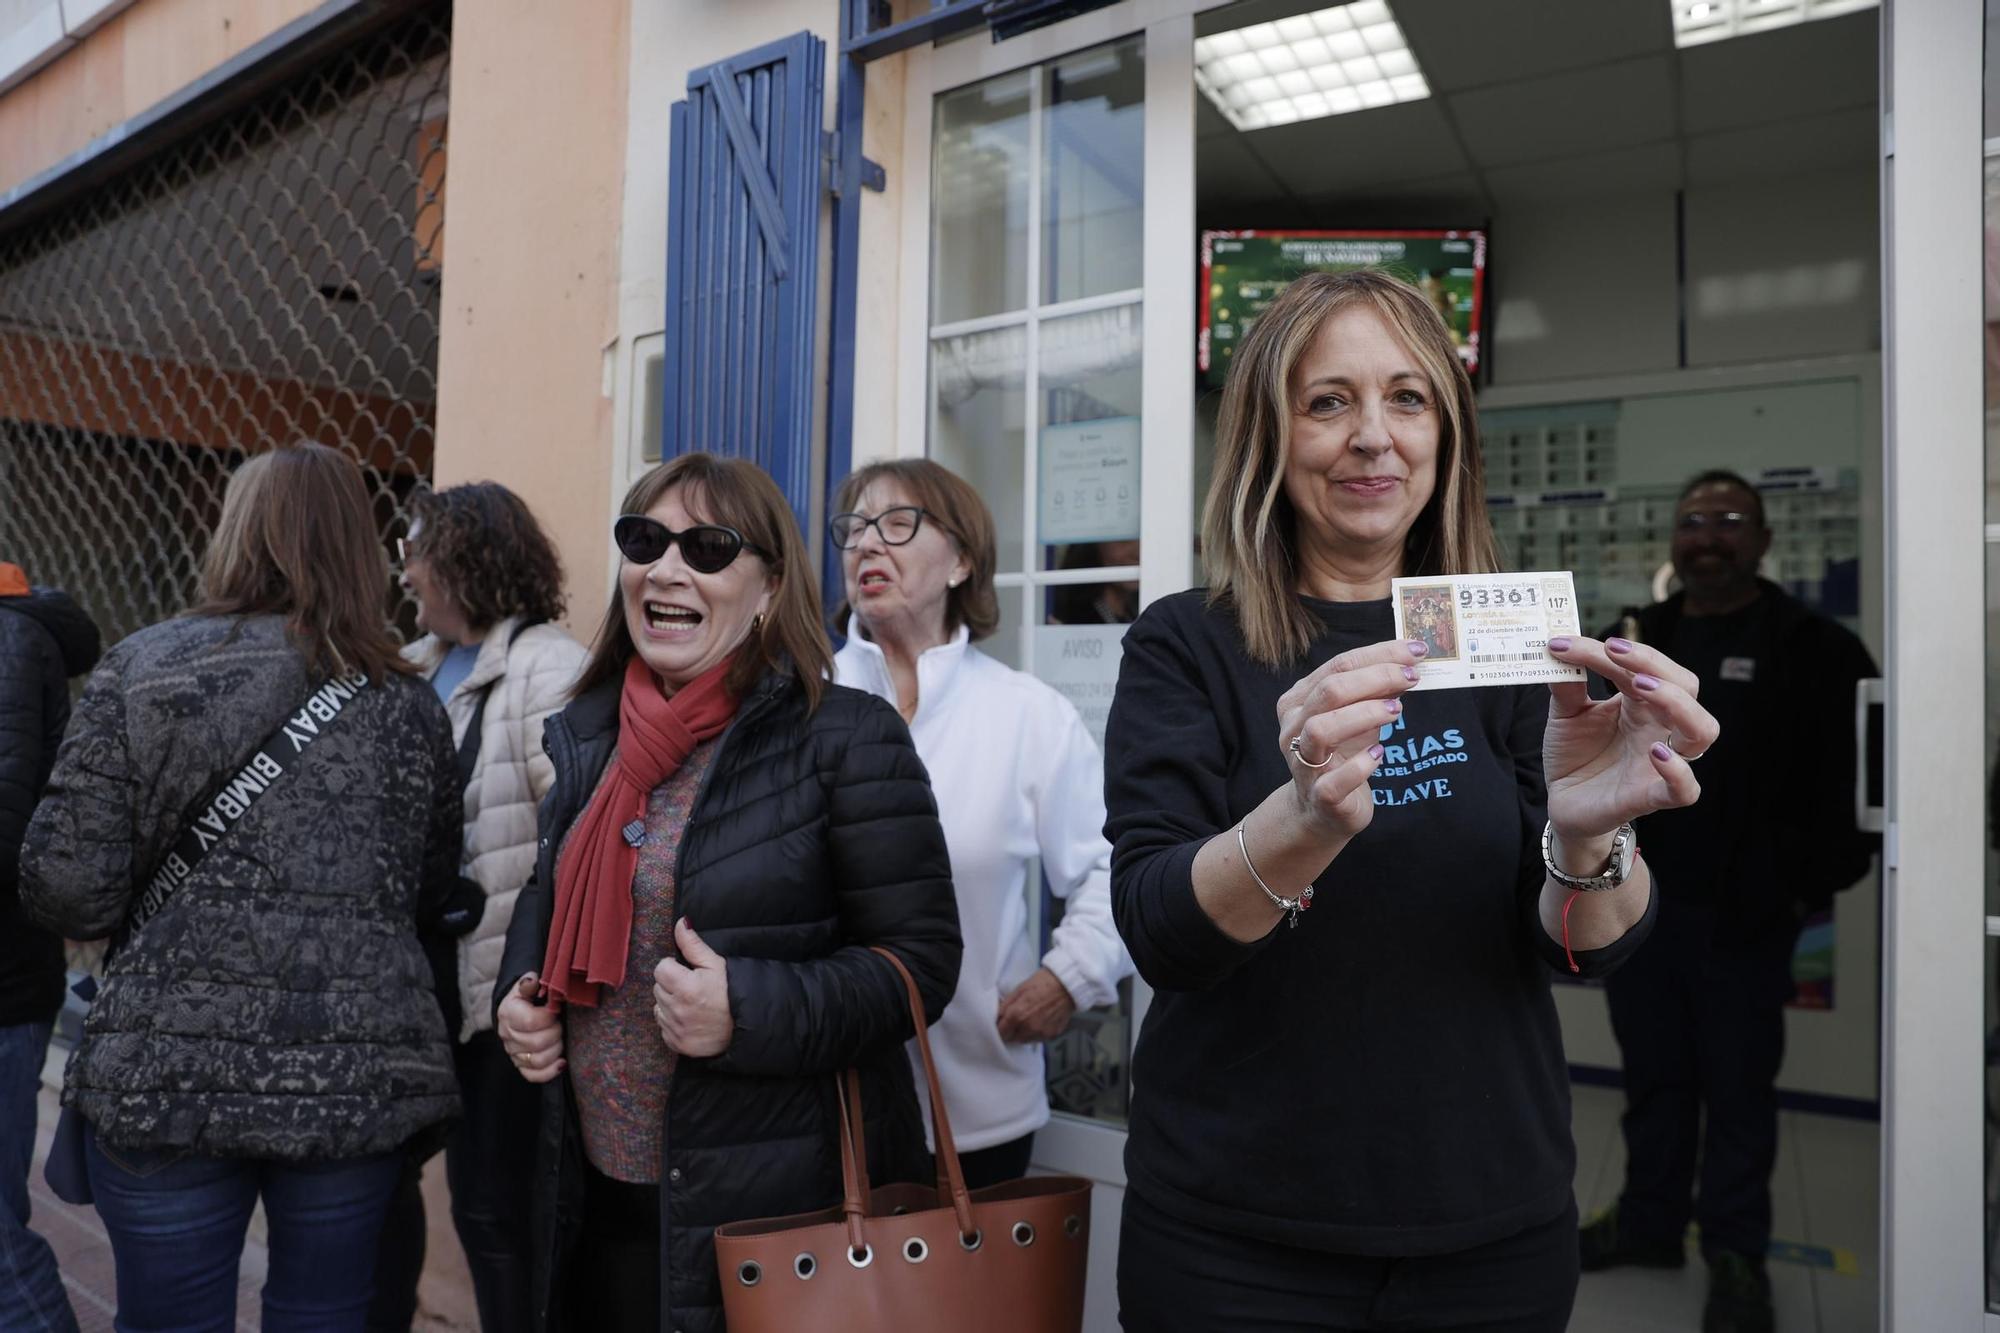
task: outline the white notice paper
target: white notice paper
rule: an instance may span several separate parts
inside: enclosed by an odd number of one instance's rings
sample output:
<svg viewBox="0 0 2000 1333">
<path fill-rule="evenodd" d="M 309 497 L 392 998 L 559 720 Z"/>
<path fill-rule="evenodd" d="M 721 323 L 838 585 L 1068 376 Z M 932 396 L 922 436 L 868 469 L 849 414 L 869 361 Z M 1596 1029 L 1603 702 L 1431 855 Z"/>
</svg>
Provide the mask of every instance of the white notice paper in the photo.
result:
<svg viewBox="0 0 2000 1333">
<path fill-rule="evenodd" d="M 1050 425 L 1040 431 L 1038 540 L 1046 545 L 1138 539 L 1140 532 L 1140 421 L 1134 416 Z"/>
</svg>

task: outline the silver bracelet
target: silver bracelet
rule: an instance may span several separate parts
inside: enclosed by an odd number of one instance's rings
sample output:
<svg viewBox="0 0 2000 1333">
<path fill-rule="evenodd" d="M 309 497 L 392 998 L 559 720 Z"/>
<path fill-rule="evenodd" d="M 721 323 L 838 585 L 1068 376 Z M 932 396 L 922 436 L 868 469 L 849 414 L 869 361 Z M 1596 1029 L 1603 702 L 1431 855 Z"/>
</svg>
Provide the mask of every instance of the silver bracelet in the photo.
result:
<svg viewBox="0 0 2000 1333">
<path fill-rule="evenodd" d="M 1236 831 L 1244 865 L 1253 879 L 1272 904 L 1287 915 L 1291 928 L 1296 928 L 1300 913 L 1310 908 L 1314 895 L 1314 888 L 1308 884 L 1297 897 L 1285 898 L 1274 892 L 1262 878 L 1255 868 L 1248 853 L 1243 824 L 1239 823 Z"/>
</svg>

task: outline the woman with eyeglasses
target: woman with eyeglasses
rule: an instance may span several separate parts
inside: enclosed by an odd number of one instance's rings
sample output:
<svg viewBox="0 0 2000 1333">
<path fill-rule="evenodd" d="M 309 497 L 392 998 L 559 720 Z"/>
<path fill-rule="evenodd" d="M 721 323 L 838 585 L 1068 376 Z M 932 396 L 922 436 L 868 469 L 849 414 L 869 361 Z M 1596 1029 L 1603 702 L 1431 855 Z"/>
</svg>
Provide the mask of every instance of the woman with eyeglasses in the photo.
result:
<svg viewBox="0 0 2000 1333">
<path fill-rule="evenodd" d="M 976 1188 L 1022 1177 L 1028 1169 L 1034 1134 L 1049 1118 L 1041 1044 L 1061 1034 L 1077 1009 L 1110 1003 L 1132 964 L 1112 920 L 1100 753 L 1072 703 L 1040 680 L 996 661 L 973 645 L 997 628 L 994 521 L 970 484 L 929 459 L 874 463 L 850 475 L 839 494 L 829 533 L 842 556 L 848 607 L 847 642 L 835 658 L 835 679 L 894 703 L 907 721 L 930 776 L 950 850 L 965 952 L 956 994 L 930 1037 L 968 1184 Z M 1026 897 L 1044 881 L 1068 905 L 1045 950 L 1030 936 Z"/>
<path fill-rule="evenodd" d="M 827 683 L 831 653 L 803 540 L 778 486 L 752 463 L 692 453 L 653 469 L 628 492 L 612 532 L 622 559 L 616 591 L 571 702 L 546 729 L 556 783 L 543 807 L 536 873 L 517 903 L 501 968 L 497 1030 L 520 1074 L 545 1089 L 536 1171 L 534 1313 L 539 1327 L 597 1332 L 722 1329 L 723 1319 L 712 1237 L 717 1224 L 824 1208 L 841 1197 L 835 1072 L 861 1070 L 871 1172 L 877 1183 L 928 1177 L 923 1128 L 901 1043 L 914 1034 L 897 973 L 870 946 L 893 950 L 915 977 L 932 1021 L 956 985 L 961 946 L 947 850 L 923 768 L 903 722 L 880 700 Z"/>
</svg>

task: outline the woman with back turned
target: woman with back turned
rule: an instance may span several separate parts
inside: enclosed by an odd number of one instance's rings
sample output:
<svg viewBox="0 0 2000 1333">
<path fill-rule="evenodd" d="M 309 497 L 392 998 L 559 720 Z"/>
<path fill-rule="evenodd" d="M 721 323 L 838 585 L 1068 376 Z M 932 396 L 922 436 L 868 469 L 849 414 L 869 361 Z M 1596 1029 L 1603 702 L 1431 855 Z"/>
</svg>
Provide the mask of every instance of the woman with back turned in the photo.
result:
<svg viewBox="0 0 2000 1333">
<path fill-rule="evenodd" d="M 88 1179 L 116 1261 L 120 1329 L 230 1328 L 235 1324 L 239 1258 L 253 1210 L 261 1200 L 269 1228 L 263 1328 L 361 1329 L 369 1301 L 380 1227 L 405 1154 L 436 1143 L 459 1106 L 446 1033 L 415 927 L 457 887 L 462 815 L 448 720 L 435 696 L 402 659 L 386 617 L 389 567 L 358 467 L 332 448 L 301 443 L 254 457 L 232 475 L 193 611 L 129 636 L 109 651 L 85 689 L 21 854 L 21 898 L 28 912 L 68 938 L 114 938 L 104 982 L 67 1071 L 63 1100 L 83 1116 Z M 194 828 L 205 851 L 162 903 L 158 893 Z"/>
</svg>

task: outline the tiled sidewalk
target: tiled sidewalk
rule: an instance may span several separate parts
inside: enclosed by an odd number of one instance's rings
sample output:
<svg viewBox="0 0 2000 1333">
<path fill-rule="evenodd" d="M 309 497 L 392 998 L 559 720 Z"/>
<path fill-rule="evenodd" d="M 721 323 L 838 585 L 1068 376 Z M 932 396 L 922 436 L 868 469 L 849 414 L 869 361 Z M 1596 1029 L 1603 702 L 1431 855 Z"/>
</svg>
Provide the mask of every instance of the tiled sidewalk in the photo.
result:
<svg viewBox="0 0 2000 1333">
<path fill-rule="evenodd" d="M 44 1071 L 35 1161 L 30 1180 L 33 1225 L 52 1245 L 82 1333 L 111 1333 L 115 1308 L 115 1276 L 110 1245 L 94 1208 L 68 1205 L 51 1195 L 42 1179 L 42 1167 L 52 1138 L 59 1107 L 57 1092 L 66 1052 L 52 1048 Z M 450 1219 L 441 1156 L 432 1160 L 423 1181 L 429 1225 L 426 1269 L 419 1292 L 420 1307 L 413 1333 L 475 1333 L 478 1325 L 466 1268 Z M 268 1263 L 261 1207 L 252 1220 L 241 1263 L 236 1326 L 240 1333 L 259 1333 L 260 1294 Z"/>
</svg>

